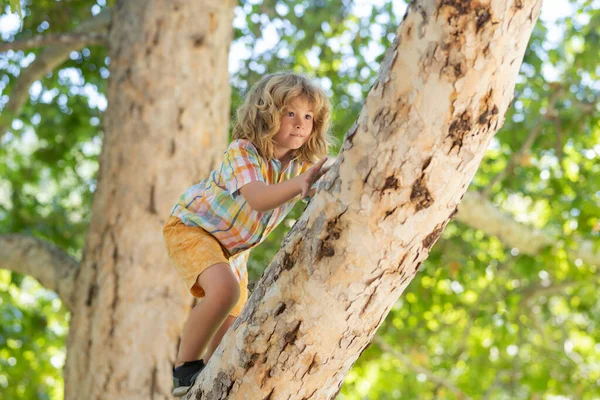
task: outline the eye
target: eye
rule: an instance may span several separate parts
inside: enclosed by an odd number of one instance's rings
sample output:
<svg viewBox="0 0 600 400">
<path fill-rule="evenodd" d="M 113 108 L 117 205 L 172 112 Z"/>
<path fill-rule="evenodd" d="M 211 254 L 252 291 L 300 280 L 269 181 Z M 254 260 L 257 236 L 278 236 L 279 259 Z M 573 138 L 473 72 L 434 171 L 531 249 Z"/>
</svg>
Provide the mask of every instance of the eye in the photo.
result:
<svg viewBox="0 0 600 400">
<path fill-rule="evenodd" d="M 313 116 L 309 114 L 307 114 L 306 117 L 307 120 L 312 120 Z"/>
<path fill-rule="evenodd" d="M 294 112 L 290 111 L 287 113 L 287 116 L 292 117 L 295 115 Z"/>
</svg>

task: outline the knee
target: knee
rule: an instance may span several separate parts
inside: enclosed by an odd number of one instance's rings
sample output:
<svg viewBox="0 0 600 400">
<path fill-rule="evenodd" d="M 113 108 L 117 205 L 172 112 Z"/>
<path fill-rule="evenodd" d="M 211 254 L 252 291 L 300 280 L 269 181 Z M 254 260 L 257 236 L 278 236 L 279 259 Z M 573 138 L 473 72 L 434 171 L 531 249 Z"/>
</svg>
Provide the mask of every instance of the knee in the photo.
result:
<svg viewBox="0 0 600 400">
<path fill-rule="evenodd" d="M 197 280 L 198 284 L 204 289 L 206 300 L 213 304 L 213 306 L 225 312 L 227 312 L 236 305 L 240 297 L 240 285 L 236 276 L 227 263 L 221 263 L 212 266 L 200 274 Z"/>
<path fill-rule="evenodd" d="M 222 281 L 210 288 L 210 290 L 206 292 L 206 297 L 211 299 L 209 301 L 213 302 L 223 309 L 228 311 L 236 305 L 240 297 L 240 287 L 236 278 Z"/>
</svg>

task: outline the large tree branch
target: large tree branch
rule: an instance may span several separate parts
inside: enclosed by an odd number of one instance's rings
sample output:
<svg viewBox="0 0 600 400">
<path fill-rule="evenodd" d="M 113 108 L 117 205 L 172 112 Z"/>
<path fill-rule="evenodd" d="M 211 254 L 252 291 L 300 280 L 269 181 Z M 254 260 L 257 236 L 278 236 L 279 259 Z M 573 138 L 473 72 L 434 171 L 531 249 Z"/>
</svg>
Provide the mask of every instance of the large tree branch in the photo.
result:
<svg viewBox="0 0 600 400">
<path fill-rule="evenodd" d="M 33 82 L 34 82 L 53 70 L 64 62 L 69 56 L 71 51 L 80 49 L 85 43 L 78 42 L 69 44 L 51 45 L 44 49 L 31 64 L 28 68 L 22 70 L 13 87 L 8 101 L 4 108 L 0 117 L 0 140 L 9 128 L 12 120 L 18 116 L 29 95 L 29 89 Z M 108 29 L 111 18 L 111 13 L 110 9 L 105 9 L 93 18 L 83 22 L 75 29 L 74 33 L 102 34 L 106 34 Z"/>
<path fill-rule="evenodd" d="M 47 288 L 56 292 L 67 307 L 72 311 L 72 296 L 75 278 L 80 265 L 77 261 L 62 250 L 51 244 L 31 236 L 15 234 L 0 235 L 0 268 L 5 269 L 32 276 Z"/>
<path fill-rule="evenodd" d="M 256 286 L 246 306 L 215 352 L 213 357 L 188 394 L 188 398 L 222 397 L 281 398 L 335 398 L 346 374 L 362 350 L 367 346 L 393 305 L 413 278 L 452 216 L 474 175 L 492 136 L 500 128 L 512 95 L 519 66 L 541 6 L 541 0 L 525 0 L 511 7 L 498 0 L 486 4 L 427 0 L 411 2 L 394 42 L 386 54 L 378 77 L 355 124 L 346 135 L 340 156 L 319 184 L 317 193 L 284 240 L 282 246 Z"/>
<path fill-rule="evenodd" d="M 513 217 L 503 212 L 480 193 L 469 191 L 465 195 L 460 206 L 460 210 L 456 216 L 456 220 L 482 231 L 489 235 L 497 236 L 506 246 L 517 248 L 522 253 L 530 255 L 538 255 L 542 249 L 548 246 L 555 246 L 557 242 L 556 236 L 544 231 L 533 228 L 515 221 Z M 591 265 L 600 265 L 600 249 L 594 249 L 593 242 L 588 240 L 580 240 L 575 248 L 567 249 L 569 256 L 573 259 L 580 259 L 585 263 Z"/>
<path fill-rule="evenodd" d="M 67 32 L 67 33 L 39 35 L 0 44 L 0 52 L 4 52 L 10 50 L 23 50 L 31 48 L 51 45 L 60 46 L 67 46 L 72 49 L 80 48 L 86 45 L 107 44 L 107 36 L 105 32 Z"/>
</svg>

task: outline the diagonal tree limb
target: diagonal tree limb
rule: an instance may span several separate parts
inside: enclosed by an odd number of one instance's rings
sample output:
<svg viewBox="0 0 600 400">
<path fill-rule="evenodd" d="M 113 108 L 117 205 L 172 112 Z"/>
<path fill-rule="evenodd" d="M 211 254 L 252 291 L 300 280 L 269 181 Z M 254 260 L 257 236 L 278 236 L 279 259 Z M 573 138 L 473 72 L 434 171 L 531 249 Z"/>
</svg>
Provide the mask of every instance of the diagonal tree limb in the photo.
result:
<svg viewBox="0 0 600 400">
<path fill-rule="evenodd" d="M 512 7 L 498 0 L 486 4 L 429 0 L 412 1 L 392 45 L 385 55 L 378 77 L 355 124 L 347 134 L 338 159 L 319 184 L 317 192 L 302 216 L 292 228 L 250 297 L 247 304 L 217 349 L 198 379 L 186 398 L 224 397 L 275 398 L 335 398 L 349 369 L 370 341 L 395 302 L 416 274 L 449 221 L 472 179 L 493 135 L 501 126 L 511 99 L 519 66 L 541 6 L 541 1 L 525 0 Z"/>
<path fill-rule="evenodd" d="M 77 50 L 86 44 L 80 42 L 68 45 L 64 44 L 58 45 L 51 45 L 44 49 L 28 67 L 22 70 L 13 87 L 9 99 L 0 116 L 0 140 L 1 140 L 15 118 L 20 114 L 21 109 L 27 100 L 29 95 L 29 88 L 34 82 L 53 70 L 65 61 L 73 50 Z M 74 33 L 86 33 L 106 34 L 111 20 L 111 9 L 105 9 L 93 18 L 81 23 L 74 31 Z"/>
<path fill-rule="evenodd" d="M 36 35 L 32 37 L 16 40 L 12 42 L 5 42 L 0 45 L 0 52 L 5 52 L 9 50 L 17 51 L 32 48 L 52 45 L 57 46 L 67 46 L 71 48 L 79 48 L 86 45 L 107 45 L 107 35 L 103 32 L 66 32 L 68 33 Z"/>
<path fill-rule="evenodd" d="M 465 194 L 460 207 L 461 211 L 456 215 L 456 220 L 482 231 L 488 235 L 493 235 L 497 237 L 507 246 L 517 248 L 522 253 L 533 255 L 539 254 L 546 246 L 556 246 L 557 242 L 556 236 L 546 231 L 539 230 L 517 222 L 514 218 L 503 212 L 489 200 L 480 193 L 470 191 Z M 600 265 L 600 249 L 595 249 L 592 240 L 580 240 L 575 248 L 566 249 L 571 259 L 580 259 L 585 263 L 591 265 Z"/>
<path fill-rule="evenodd" d="M 79 262 L 57 247 L 47 242 L 31 236 L 19 234 L 10 234 L 8 235 L 0 235 L 0 268 L 9 270 L 34 277 L 45 287 L 56 292 L 67 307 L 72 311 L 72 296 L 75 279 L 79 266 Z"/>
</svg>

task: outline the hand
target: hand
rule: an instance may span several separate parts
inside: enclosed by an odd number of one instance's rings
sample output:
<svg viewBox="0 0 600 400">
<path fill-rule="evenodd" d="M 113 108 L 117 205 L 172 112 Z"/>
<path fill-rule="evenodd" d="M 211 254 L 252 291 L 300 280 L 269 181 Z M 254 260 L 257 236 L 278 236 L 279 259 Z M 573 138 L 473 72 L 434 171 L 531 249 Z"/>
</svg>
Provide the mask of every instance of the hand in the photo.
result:
<svg viewBox="0 0 600 400">
<path fill-rule="evenodd" d="M 302 191 L 301 195 L 302 199 L 306 198 L 307 196 L 311 196 L 315 194 L 315 189 L 310 190 L 314 183 L 321 178 L 324 174 L 328 172 L 331 167 L 332 166 L 324 167 L 323 166 L 327 160 L 327 157 L 325 157 L 303 174 L 302 184 L 301 185 Z"/>
</svg>

